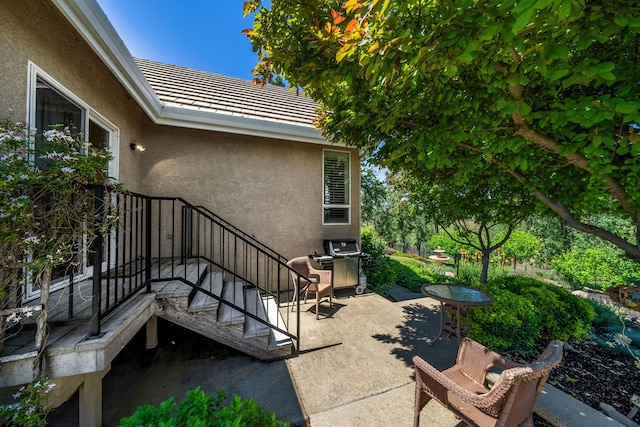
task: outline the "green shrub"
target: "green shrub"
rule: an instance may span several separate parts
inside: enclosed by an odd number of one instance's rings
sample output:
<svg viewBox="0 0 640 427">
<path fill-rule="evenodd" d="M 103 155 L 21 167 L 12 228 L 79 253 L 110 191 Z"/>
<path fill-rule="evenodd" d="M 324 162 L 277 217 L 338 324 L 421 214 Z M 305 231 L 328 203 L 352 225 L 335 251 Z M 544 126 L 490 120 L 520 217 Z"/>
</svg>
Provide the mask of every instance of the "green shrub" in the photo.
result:
<svg viewBox="0 0 640 427">
<path fill-rule="evenodd" d="M 377 257 L 373 257 L 367 262 L 363 264 L 363 270 L 367 278 L 367 285 L 375 292 L 379 294 L 383 294 L 388 291 L 391 286 L 396 282 L 396 275 L 388 259 L 384 256 Z"/>
<path fill-rule="evenodd" d="M 415 292 L 420 292 L 422 285 L 432 280 L 427 279 L 427 273 L 426 269 L 416 264 L 416 262 L 410 262 L 400 261 L 396 258 L 390 258 L 389 262 L 396 277 L 396 284 L 397 284 Z"/>
<path fill-rule="evenodd" d="M 490 306 L 474 308 L 471 314 L 471 337 L 496 352 L 525 352 L 534 348 L 539 336 L 539 320 L 534 307 L 530 301 L 509 291 L 496 282 L 490 282 L 484 285 L 480 284 L 474 287 L 493 295 L 493 302 Z"/>
<path fill-rule="evenodd" d="M 48 396 L 55 384 L 49 382 L 45 379 L 38 379 L 31 383 L 21 387 L 13 396 L 16 402 L 12 404 L 4 405 L 0 405 L 0 424 L 12 427 L 24 426 L 29 427 L 47 426 L 46 416 L 54 408 L 47 404 Z M 7 424 L 1 424 L 3 420 Z"/>
<path fill-rule="evenodd" d="M 595 313 L 595 317 L 592 322 L 592 326 L 602 328 L 621 324 L 621 320 L 614 308 L 609 305 L 600 303 L 596 301 L 592 300 L 587 300 L 587 302 L 593 309 Z"/>
<path fill-rule="evenodd" d="M 562 288 L 531 278 L 520 276 L 506 276 L 499 279 L 490 281 L 485 285 L 475 285 L 480 289 L 489 293 L 495 298 L 492 306 L 475 308 L 472 314 L 473 318 L 471 326 L 472 337 L 497 352 L 525 352 L 532 349 L 537 344 L 556 339 L 563 340 L 586 338 L 596 313 L 587 301 L 573 295 Z"/>
<path fill-rule="evenodd" d="M 597 247 L 567 252 L 557 257 L 552 260 L 554 268 L 567 279 L 575 289 L 586 287 L 594 289 L 605 290 L 613 284 L 624 284 L 640 276 L 640 264 L 620 256 L 621 251 L 602 247 Z"/>
<path fill-rule="evenodd" d="M 363 224 L 361 231 L 361 250 L 369 254 L 374 257 L 382 256 L 386 254 L 386 242 L 370 224 Z"/>
<path fill-rule="evenodd" d="M 264 411 L 262 407 L 251 399 L 244 400 L 234 394 L 228 406 L 221 405 L 226 397 L 223 391 L 218 392 L 217 398 L 208 395 L 198 388 L 188 391 L 186 399 L 178 405 L 172 397 L 164 401 L 157 407 L 150 405 L 139 406 L 131 417 L 121 419 L 119 427 L 141 427 L 156 426 L 179 427 L 221 427 L 225 426 L 248 427 L 285 427 L 291 424 L 276 420 L 274 413 Z"/>
<path fill-rule="evenodd" d="M 511 276 L 503 279 L 506 289 L 527 299 L 532 303 L 539 322 L 539 339 L 543 341 L 557 340 L 565 340 L 586 338 L 595 315 L 593 308 L 586 300 L 571 294 L 564 289 L 532 278 L 520 276 Z"/>
<path fill-rule="evenodd" d="M 370 255 L 371 259 L 367 262 L 363 262 L 363 270 L 367 278 L 367 284 L 373 291 L 383 295 L 396 280 L 395 274 L 388 261 L 386 254 L 386 243 L 378 234 L 372 226 L 365 224 L 361 230 L 361 247 L 362 251 Z"/>
</svg>

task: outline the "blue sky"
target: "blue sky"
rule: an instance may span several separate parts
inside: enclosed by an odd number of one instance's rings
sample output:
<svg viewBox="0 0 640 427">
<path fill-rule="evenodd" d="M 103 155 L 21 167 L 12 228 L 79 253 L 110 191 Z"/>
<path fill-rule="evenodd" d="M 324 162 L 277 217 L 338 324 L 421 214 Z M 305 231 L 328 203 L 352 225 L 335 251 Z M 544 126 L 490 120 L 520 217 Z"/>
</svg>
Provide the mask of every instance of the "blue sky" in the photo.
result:
<svg viewBox="0 0 640 427">
<path fill-rule="evenodd" d="M 258 61 L 249 41 L 240 31 L 253 26 L 252 16 L 243 18 L 242 11 L 243 0 L 150 0 L 97 0 L 99 4 L 133 56 L 246 79 L 252 79 L 251 70 Z"/>
<path fill-rule="evenodd" d="M 240 31 L 253 26 L 253 16 L 243 18 L 242 13 L 243 0 L 165 0 L 96 0 L 99 4 L 133 56 L 196 69 L 252 80 L 251 69 L 257 64 L 257 58 L 248 39 Z M 380 170 L 377 177 L 383 182 L 385 170 Z M 266 0 L 262 3 L 269 7 L 270 1 Z"/>
</svg>

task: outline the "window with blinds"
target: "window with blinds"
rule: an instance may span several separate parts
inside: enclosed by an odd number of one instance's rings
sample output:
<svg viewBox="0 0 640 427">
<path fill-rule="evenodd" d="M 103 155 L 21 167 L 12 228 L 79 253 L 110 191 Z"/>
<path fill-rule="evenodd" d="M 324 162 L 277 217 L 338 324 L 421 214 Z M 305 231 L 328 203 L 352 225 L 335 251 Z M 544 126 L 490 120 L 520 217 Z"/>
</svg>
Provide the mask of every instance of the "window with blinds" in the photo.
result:
<svg viewBox="0 0 640 427">
<path fill-rule="evenodd" d="M 324 150 L 323 162 L 323 224 L 350 224 L 350 152 Z"/>
</svg>

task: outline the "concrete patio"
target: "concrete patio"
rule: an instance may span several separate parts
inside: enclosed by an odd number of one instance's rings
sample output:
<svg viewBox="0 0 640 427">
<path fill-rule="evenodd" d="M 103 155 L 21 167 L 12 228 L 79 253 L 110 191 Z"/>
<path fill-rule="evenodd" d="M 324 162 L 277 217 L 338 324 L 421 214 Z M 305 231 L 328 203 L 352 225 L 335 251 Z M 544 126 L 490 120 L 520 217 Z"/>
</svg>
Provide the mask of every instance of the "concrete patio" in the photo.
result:
<svg viewBox="0 0 640 427">
<path fill-rule="evenodd" d="M 417 353 L 441 370 L 454 364 L 457 348 L 457 341 L 444 338 L 431 347 L 426 339 L 437 334 L 439 318 L 437 302 L 395 287 L 389 299 L 370 293 L 357 295 L 349 289 L 338 290 L 333 308 L 329 309 L 328 302 L 321 305 L 321 319 L 316 320 L 312 300 L 303 307 L 301 353 L 299 357 L 273 362 L 261 362 L 167 322 L 160 323 L 159 346 L 151 350 L 144 350 L 144 334 L 140 332 L 115 360 L 103 383 L 104 426 L 116 426 L 121 418 L 130 415 L 137 406 L 147 403 L 156 404 L 172 396 L 181 401 L 186 391 L 197 386 L 214 395 L 221 389 L 256 401 L 279 418 L 300 425 L 319 427 L 360 426 L 412 426 L 414 394 L 412 358 Z M 574 411 L 562 393 L 552 399 L 565 418 L 558 425 L 586 427 L 590 425 L 620 426 L 609 419 L 604 425 L 600 413 L 589 408 Z M 461 427 L 465 425 L 433 400 L 422 410 L 421 425 L 433 427 Z M 57 427 L 77 425 L 77 396 L 50 415 L 50 426 Z"/>
<path fill-rule="evenodd" d="M 151 350 L 144 350 L 144 332 L 139 333 L 115 360 L 103 383 L 103 420 L 105 426 L 116 426 L 122 417 L 130 415 L 137 406 L 147 403 L 156 404 L 172 396 L 181 401 L 186 391 L 197 386 L 214 395 L 221 389 L 257 401 L 267 410 L 275 412 L 278 418 L 303 426 L 307 419 L 312 426 L 411 425 L 414 387 L 411 359 L 414 354 L 419 354 L 441 369 L 453 364 L 457 347 L 455 340 L 442 340 L 430 348 L 425 339 L 436 334 L 438 322 L 437 303 L 418 294 L 397 292 L 393 295 L 401 301 L 394 302 L 375 294 L 356 295 L 351 289 L 338 290 L 332 309 L 322 302 L 320 319 L 316 321 L 312 299 L 305 305 L 302 312 L 301 356 L 286 360 L 264 363 L 168 323 L 161 324 L 159 347 Z M 423 410 L 422 426 L 455 426 L 460 424 L 452 415 L 434 403 Z M 49 416 L 50 426 L 57 427 L 77 425 L 77 395 Z"/>
<path fill-rule="evenodd" d="M 439 318 L 437 302 L 396 288 L 392 294 L 397 303 L 372 293 L 358 296 L 346 290 L 339 293 L 333 310 L 324 309 L 330 316 L 313 323 L 306 322 L 301 356 L 287 361 L 300 401 L 309 418 L 311 426 L 412 426 L 413 413 L 414 387 L 412 356 L 419 354 L 441 370 L 454 364 L 457 345 L 455 340 L 442 340 L 432 347 L 427 344 L 427 338 L 437 335 Z M 438 404 L 428 405 L 421 421 L 424 426 L 455 426 L 461 424 Z"/>
</svg>

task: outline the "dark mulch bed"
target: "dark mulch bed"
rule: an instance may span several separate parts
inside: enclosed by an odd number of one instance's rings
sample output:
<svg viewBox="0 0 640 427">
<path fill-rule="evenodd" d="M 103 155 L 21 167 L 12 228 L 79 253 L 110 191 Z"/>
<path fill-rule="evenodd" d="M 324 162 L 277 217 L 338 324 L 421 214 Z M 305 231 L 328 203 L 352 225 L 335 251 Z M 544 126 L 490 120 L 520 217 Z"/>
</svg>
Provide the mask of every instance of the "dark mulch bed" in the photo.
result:
<svg viewBox="0 0 640 427">
<path fill-rule="evenodd" d="M 640 394 L 640 370 L 634 364 L 634 359 L 629 355 L 615 353 L 599 344 L 592 341 L 585 340 L 572 342 L 566 346 L 561 364 L 553 370 L 547 382 L 591 407 L 600 410 L 600 403 L 605 403 L 612 406 L 623 415 L 627 415 L 631 410 L 633 406 L 630 400 L 633 394 Z M 550 425 L 540 418 L 535 416 L 534 420 L 536 427 L 545 427 Z M 634 421 L 640 423 L 640 413 L 634 417 Z"/>
<path fill-rule="evenodd" d="M 587 341 L 572 342 L 563 355 L 563 361 L 560 366 L 553 370 L 548 382 L 566 393 L 571 395 L 590 406 L 599 409 L 600 402 L 611 405 L 619 412 L 626 415 L 632 408 L 631 398 L 633 394 L 640 394 L 640 370 L 634 364 L 634 359 L 627 355 L 613 353 L 599 344 Z M 640 422 L 640 414 L 635 417 L 636 422 Z"/>
<path fill-rule="evenodd" d="M 572 396 L 591 407 L 600 410 L 600 403 L 608 404 L 624 415 L 628 414 L 634 406 L 630 400 L 633 394 L 640 395 L 640 367 L 635 366 L 633 357 L 619 348 L 615 351 L 605 343 L 612 340 L 611 331 L 601 330 L 593 330 L 593 340 L 585 340 L 570 342 L 565 348 L 561 364 L 552 371 L 548 382 L 560 390 Z M 638 314 L 638 307 L 621 309 L 625 316 L 628 328 L 626 333 L 632 333 L 635 337 L 640 331 L 640 318 Z M 604 293 L 591 290 L 585 290 L 590 298 L 605 304 L 612 304 L 620 308 L 620 303 L 617 291 Z M 551 425 L 539 418 L 534 418 L 536 427 L 546 427 Z M 634 417 L 634 421 L 640 423 L 640 412 Z"/>
</svg>

